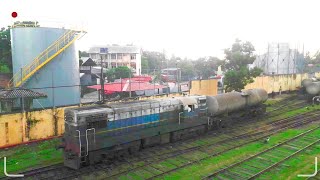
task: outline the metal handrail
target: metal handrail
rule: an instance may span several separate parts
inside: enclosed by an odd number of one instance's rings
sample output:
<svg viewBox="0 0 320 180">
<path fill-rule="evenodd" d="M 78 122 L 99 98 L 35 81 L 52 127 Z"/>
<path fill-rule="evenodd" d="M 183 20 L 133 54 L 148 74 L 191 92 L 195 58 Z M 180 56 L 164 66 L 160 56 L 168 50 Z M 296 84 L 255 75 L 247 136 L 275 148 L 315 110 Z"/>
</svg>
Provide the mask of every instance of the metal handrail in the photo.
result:
<svg viewBox="0 0 320 180">
<path fill-rule="evenodd" d="M 17 87 L 20 85 L 32 75 L 37 71 L 35 71 L 38 67 L 40 68 L 42 67 L 44 62 L 49 59 L 49 53 L 54 53 L 50 57 L 54 56 L 57 52 L 67 46 L 69 46 L 69 43 L 75 40 L 79 36 L 75 36 L 78 32 L 73 30 L 69 30 L 66 32 L 59 38 L 46 49 L 37 56 L 32 63 L 23 67 L 21 72 L 17 72 L 9 82 L 9 86 L 13 86 Z M 84 31 L 79 31 L 82 32 Z"/>
<path fill-rule="evenodd" d="M 79 157 L 81 157 L 81 135 L 80 130 L 75 130 L 78 132 L 79 138 L 79 148 L 80 152 L 79 153 Z"/>
<path fill-rule="evenodd" d="M 86 132 L 86 141 L 87 147 L 86 152 L 87 150 L 86 155 L 87 157 L 88 155 L 89 146 L 88 139 L 88 131 L 89 131 L 93 130 L 94 132 L 94 144 L 95 142 L 95 131 L 96 133 L 95 128 L 90 128 L 92 129 L 87 129 Z"/>
</svg>

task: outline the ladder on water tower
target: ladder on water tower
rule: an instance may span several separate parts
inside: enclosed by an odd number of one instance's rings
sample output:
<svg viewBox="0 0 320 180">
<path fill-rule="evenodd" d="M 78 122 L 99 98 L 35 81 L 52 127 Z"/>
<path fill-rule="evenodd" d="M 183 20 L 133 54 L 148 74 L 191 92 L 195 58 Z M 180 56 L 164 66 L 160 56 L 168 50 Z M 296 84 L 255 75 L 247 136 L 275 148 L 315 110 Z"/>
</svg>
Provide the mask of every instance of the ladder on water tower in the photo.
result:
<svg viewBox="0 0 320 180">
<path fill-rule="evenodd" d="M 23 67 L 22 70 L 14 74 L 8 85 L 8 87 L 19 87 L 25 82 L 33 75 L 52 60 L 66 49 L 85 33 L 86 32 L 82 31 L 68 30 L 58 39 L 54 42 L 46 49 L 42 52 L 29 64 Z"/>
</svg>

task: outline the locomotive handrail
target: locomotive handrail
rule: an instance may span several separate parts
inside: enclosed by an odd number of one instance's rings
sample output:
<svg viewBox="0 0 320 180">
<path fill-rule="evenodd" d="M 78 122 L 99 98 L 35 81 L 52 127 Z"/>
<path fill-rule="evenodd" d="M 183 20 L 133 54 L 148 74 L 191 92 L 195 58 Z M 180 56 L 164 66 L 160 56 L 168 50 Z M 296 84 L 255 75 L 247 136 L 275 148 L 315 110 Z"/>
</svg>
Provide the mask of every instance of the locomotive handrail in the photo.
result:
<svg viewBox="0 0 320 180">
<path fill-rule="evenodd" d="M 87 129 L 86 132 L 86 137 L 87 151 L 86 149 L 87 153 L 86 151 L 86 156 L 88 156 L 89 142 L 88 144 L 88 131 L 89 131 L 93 130 L 94 132 L 94 144 L 95 142 L 95 128 L 90 128 L 92 129 Z"/>
<path fill-rule="evenodd" d="M 78 132 L 79 138 L 79 148 L 80 152 L 79 153 L 79 157 L 81 157 L 81 138 L 80 140 L 81 135 L 80 130 L 75 130 Z"/>
</svg>

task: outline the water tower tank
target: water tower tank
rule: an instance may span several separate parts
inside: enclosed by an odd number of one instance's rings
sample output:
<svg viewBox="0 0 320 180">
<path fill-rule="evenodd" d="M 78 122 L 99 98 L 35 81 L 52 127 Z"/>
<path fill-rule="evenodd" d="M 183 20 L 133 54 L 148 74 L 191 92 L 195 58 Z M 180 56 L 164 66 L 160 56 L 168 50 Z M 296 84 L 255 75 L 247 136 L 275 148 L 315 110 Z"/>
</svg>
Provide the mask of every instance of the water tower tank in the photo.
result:
<svg viewBox="0 0 320 180">
<path fill-rule="evenodd" d="M 45 99 L 34 100 L 33 105 L 35 108 L 59 106 L 72 105 L 80 103 L 80 89 L 79 67 L 78 52 L 75 46 L 75 42 L 66 49 L 30 77 L 22 86 L 22 87 L 45 93 L 48 97 Z M 61 36 L 68 31 L 67 29 L 39 27 L 19 27 L 11 29 L 11 39 L 12 53 L 13 73 L 16 74 L 21 72 L 21 68 L 31 63 L 39 54 L 45 50 Z"/>
</svg>

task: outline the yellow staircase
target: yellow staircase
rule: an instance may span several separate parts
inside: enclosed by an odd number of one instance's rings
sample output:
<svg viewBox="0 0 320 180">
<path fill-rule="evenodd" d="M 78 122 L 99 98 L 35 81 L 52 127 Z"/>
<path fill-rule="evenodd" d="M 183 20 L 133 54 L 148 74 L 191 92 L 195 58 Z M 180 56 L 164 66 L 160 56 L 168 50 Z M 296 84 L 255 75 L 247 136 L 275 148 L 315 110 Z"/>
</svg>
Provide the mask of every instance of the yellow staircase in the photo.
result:
<svg viewBox="0 0 320 180">
<path fill-rule="evenodd" d="M 33 75 L 62 52 L 66 49 L 85 33 L 84 31 L 67 30 L 64 34 L 41 53 L 33 60 L 33 62 L 23 67 L 21 71 L 16 73 L 10 81 L 8 86 L 11 87 L 19 87 Z"/>
</svg>

